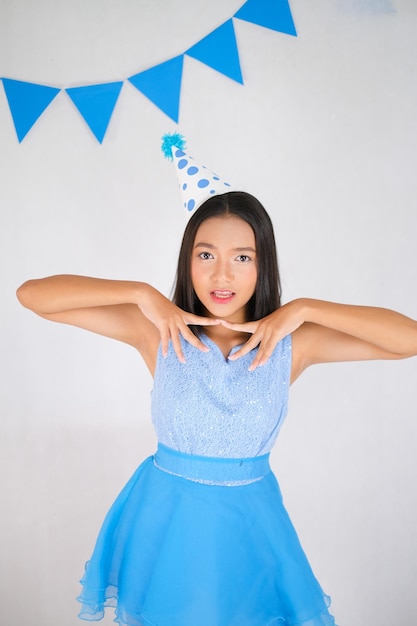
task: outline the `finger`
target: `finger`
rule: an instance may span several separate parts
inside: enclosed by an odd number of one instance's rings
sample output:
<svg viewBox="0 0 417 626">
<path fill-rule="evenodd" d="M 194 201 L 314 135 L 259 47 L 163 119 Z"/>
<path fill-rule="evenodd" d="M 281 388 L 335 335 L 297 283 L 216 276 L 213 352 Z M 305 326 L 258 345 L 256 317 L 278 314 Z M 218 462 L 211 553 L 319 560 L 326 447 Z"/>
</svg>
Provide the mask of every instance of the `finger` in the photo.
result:
<svg viewBox="0 0 417 626">
<path fill-rule="evenodd" d="M 253 360 L 248 369 L 249 371 L 253 371 L 266 363 L 267 359 L 262 358 L 259 354 L 259 351 L 256 356 Z"/>
<path fill-rule="evenodd" d="M 261 337 L 255 333 L 235 352 L 228 357 L 229 359 L 233 361 L 238 359 L 249 353 L 252 350 L 260 343 Z"/>
<path fill-rule="evenodd" d="M 202 351 L 207 352 L 209 351 L 209 348 L 187 327 L 189 326 L 184 326 L 186 327 L 182 328 L 181 333 L 184 339 L 189 343 L 198 349 Z"/>
<path fill-rule="evenodd" d="M 221 325 L 231 330 L 239 332 L 245 332 L 253 334 L 257 329 L 259 325 L 257 321 L 242 323 L 232 323 L 222 319 L 218 321 Z"/>
<path fill-rule="evenodd" d="M 221 323 L 220 320 L 214 318 L 200 317 L 197 325 L 204 326 L 211 326 L 218 325 Z"/>
<path fill-rule="evenodd" d="M 185 358 L 183 354 L 182 347 L 180 339 L 180 336 L 177 328 L 175 328 L 171 334 L 171 339 L 173 347 L 178 359 L 181 363 L 186 363 Z"/>
<path fill-rule="evenodd" d="M 163 357 L 166 358 L 168 353 L 170 335 L 168 329 L 160 328 L 159 331 L 160 333 L 161 349 Z"/>
<path fill-rule="evenodd" d="M 186 314 L 183 319 L 186 324 L 188 325 L 209 326 L 216 325 L 220 324 L 220 320 L 213 318 L 195 315 L 193 314 Z"/>
<path fill-rule="evenodd" d="M 256 356 L 249 367 L 249 370 L 252 371 L 261 366 L 265 365 L 271 356 L 275 348 L 279 341 L 279 337 L 273 336 L 267 340 L 263 340 L 261 343 Z"/>
</svg>

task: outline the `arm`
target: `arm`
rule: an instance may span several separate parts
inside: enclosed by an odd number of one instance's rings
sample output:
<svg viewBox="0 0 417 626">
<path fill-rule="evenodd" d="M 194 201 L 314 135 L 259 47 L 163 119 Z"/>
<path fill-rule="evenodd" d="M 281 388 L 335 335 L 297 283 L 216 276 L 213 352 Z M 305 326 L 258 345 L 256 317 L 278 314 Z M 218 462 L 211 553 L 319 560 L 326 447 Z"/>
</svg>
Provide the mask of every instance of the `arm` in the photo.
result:
<svg viewBox="0 0 417 626">
<path fill-rule="evenodd" d="M 22 284 L 17 291 L 17 296 L 21 304 L 40 315 L 49 315 L 77 309 L 129 303 L 137 303 L 140 296 L 140 291 L 145 287 L 145 283 L 130 281 L 107 280 L 75 275 L 59 275 L 38 279 L 30 280 Z"/>
<path fill-rule="evenodd" d="M 252 369 L 266 362 L 278 341 L 288 334 L 293 333 L 294 380 L 308 365 L 325 362 L 376 359 L 397 359 L 417 355 L 417 322 L 405 316 L 390 310 L 373 307 L 352 306 L 309 299 L 298 299 L 287 304 L 262 320 L 244 325 L 246 332 L 254 333 L 246 344 L 232 356 L 238 358 L 259 344 L 259 349 L 251 367 Z"/>
<path fill-rule="evenodd" d="M 155 289 L 146 283 L 131 281 L 106 280 L 81 276 L 62 275 L 27 281 L 17 291 L 17 296 L 21 304 L 44 318 L 80 327 L 127 343 L 138 349 L 152 372 L 154 368 L 160 340 L 165 354 L 167 349 L 169 339 L 173 341 L 177 355 L 183 360 L 179 338 L 179 333 L 188 341 L 200 349 L 207 349 L 189 329 L 187 324 L 206 324 L 215 322 L 182 311 Z"/>
<path fill-rule="evenodd" d="M 17 289 L 17 297 L 22 305 L 44 318 L 53 321 L 73 325 L 127 343 L 139 350 L 149 368 L 153 372 L 159 338 L 158 330 L 143 313 L 137 304 L 141 298 L 141 293 L 145 288 L 144 284 L 127 281 L 116 281 L 69 275 L 60 275 L 27 281 Z"/>
<path fill-rule="evenodd" d="M 345 305 L 315 300 L 302 299 L 299 304 L 303 312 L 304 323 L 293 334 L 294 359 L 293 374 L 295 379 L 306 367 L 314 364 L 327 362 L 381 359 L 389 360 L 402 359 L 417 355 L 417 321 L 391 310 L 373 307 Z"/>
</svg>

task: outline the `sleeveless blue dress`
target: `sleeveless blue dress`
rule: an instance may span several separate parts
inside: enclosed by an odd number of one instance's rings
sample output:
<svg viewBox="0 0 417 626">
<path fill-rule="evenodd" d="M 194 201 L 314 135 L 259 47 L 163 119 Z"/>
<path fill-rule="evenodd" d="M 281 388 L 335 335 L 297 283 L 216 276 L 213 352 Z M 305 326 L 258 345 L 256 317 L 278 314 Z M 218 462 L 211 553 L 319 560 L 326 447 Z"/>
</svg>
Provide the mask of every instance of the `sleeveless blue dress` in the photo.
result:
<svg viewBox="0 0 417 626">
<path fill-rule="evenodd" d="M 330 602 L 314 576 L 283 504 L 278 484 L 269 466 L 268 458 L 287 410 L 291 357 L 291 336 L 286 337 L 277 345 L 268 363 L 252 372 L 248 371 L 254 351 L 234 362 L 226 359 L 214 342 L 202 334 L 201 340 L 211 349 L 206 354 L 182 340 L 186 364 L 179 363 L 171 345 L 166 359 L 159 352 L 152 395 L 152 418 L 159 441 L 157 452 L 142 463 L 122 491 L 108 513 L 82 580 L 80 618 L 87 620 L 100 620 L 107 606 L 115 607 L 116 621 L 120 626 L 335 626 L 328 609 Z"/>
</svg>

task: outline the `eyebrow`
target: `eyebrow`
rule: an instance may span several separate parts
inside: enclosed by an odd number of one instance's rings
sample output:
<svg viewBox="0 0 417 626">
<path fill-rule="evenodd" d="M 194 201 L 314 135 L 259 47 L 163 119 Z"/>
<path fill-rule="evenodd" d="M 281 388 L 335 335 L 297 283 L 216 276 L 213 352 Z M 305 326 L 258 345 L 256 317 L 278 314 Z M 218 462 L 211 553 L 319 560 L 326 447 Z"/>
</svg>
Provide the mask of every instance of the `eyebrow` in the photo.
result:
<svg viewBox="0 0 417 626">
<path fill-rule="evenodd" d="M 217 247 L 212 244 L 204 242 L 199 242 L 195 244 L 194 248 L 198 248 L 217 249 L 215 248 Z M 238 252 L 249 251 L 255 253 L 256 253 L 256 251 L 253 247 L 249 246 L 245 246 L 243 247 L 237 247 L 233 249 L 234 251 Z"/>
</svg>

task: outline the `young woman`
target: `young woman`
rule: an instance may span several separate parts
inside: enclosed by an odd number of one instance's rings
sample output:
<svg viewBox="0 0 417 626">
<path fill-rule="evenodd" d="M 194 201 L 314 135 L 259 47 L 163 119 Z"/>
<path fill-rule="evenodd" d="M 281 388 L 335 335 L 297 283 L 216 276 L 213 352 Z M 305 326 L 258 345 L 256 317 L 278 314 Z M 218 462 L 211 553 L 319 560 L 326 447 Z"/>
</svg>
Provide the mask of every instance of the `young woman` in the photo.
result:
<svg viewBox="0 0 417 626">
<path fill-rule="evenodd" d="M 375 359 L 398 359 L 417 355 L 417 322 L 398 313 L 384 309 L 343 305 L 309 299 L 298 299 L 280 306 L 280 285 L 272 223 L 263 207 L 253 196 L 239 191 L 211 197 L 193 214 L 187 226 L 180 251 L 173 303 L 147 283 L 103 280 L 77 276 L 56 276 L 27 282 L 18 289 L 19 302 L 49 320 L 71 324 L 136 346 L 154 378 L 152 416 L 159 442 L 157 453 L 142 463 L 109 510 L 84 576 L 80 617 L 93 621 L 103 617 L 105 605 L 116 607 L 116 622 L 124 626 L 327 626 L 335 623 L 328 610 L 329 600 L 315 578 L 284 507 L 276 480 L 267 460 L 287 410 L 289 385 L 310 365 L 324 362 Z"/>
</svg>

